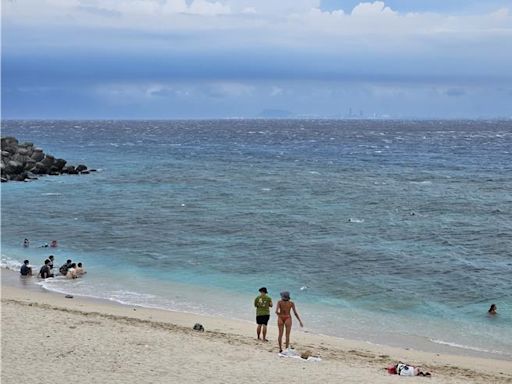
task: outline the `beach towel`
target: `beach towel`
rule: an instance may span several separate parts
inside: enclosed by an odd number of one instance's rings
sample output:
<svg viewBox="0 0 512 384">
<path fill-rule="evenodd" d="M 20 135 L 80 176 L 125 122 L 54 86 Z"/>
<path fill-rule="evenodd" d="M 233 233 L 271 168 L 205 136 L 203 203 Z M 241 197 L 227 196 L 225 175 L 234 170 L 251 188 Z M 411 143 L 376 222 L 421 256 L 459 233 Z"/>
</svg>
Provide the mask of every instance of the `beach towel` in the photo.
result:
<svg viewBox="0 0 512 384">
<path fill-rule="evenodd" d="M 278 354 L 279 357 L 290 358 L 298 359 L 302 361 L 317 362 L 323 361 L 320 357 L 316 356 L 309 356 L 305 359 L 301 357 L 301 353 L 300 355 L 296 350 L 289 348 L 285 350 L 284 350 Z"/>
</svg>

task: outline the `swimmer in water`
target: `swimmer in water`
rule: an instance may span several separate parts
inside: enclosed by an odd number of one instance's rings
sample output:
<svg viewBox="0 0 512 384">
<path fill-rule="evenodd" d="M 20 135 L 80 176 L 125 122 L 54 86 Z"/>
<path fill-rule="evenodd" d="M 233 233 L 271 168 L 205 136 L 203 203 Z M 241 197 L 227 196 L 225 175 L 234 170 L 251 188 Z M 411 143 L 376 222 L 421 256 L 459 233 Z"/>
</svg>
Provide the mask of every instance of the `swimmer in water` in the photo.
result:
<svg viewBox="0 0 512 384">
<path fill-rule="evenodd" d="M 23 247 L 28 248 L 30 244 L 30 243 L 29 239 L 25 238 L 23 243 Z"/>
<path fill-rule="evenodd" d="M 497 308 L 496 304 L 492 304 L 489 309 L 488 312 L 489 315 L 497 315 Z"/>
<path fill-rule="evenodd" d="M 276 312 L 278 320 L 278 325 L 279 333 L 278 337 L 279 351 L 282 352 L 282 342 L 283 334 L 286 327 L 286 339 L 285 344 L 286 348 L 289 348 L 290 342 L 290 336 L 292 325 L 292 318 L 291 314 L 292 310 L 299 323 L 302 328 L 303 324 L 297 311 L 294 303 L 290 299 L 290 293 L 286 291 L 281 293 L 281 300 L 277 304 L 276 308 Z"/>
</svg>

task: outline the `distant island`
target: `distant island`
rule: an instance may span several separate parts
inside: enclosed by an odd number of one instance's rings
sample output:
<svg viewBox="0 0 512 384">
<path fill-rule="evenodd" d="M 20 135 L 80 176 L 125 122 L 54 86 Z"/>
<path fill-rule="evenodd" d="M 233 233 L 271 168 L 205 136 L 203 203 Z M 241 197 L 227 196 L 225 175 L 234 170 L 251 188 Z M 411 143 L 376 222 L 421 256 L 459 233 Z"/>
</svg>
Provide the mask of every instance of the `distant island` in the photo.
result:
<svg viewBox="0 0 512 384">
<path fill-rule="evenodd" d="M 77 166 L 67 165 L 67 161 L 63 159 L 57 158 L 49 154 L 45 154 L 41 148 L 35 147 L 33 143 L 29 142 L 19 143 L 15 137 L 1 137 L 1 182 L 14 181 L 21 181 L 36 180 L 41 175 L 48 175 L 55 176 L 65 174 L 75 175 L 82 174 L 88 174 L 96 170 L 90 169 L 85 165 L 81 164 Z"/>
</svg>

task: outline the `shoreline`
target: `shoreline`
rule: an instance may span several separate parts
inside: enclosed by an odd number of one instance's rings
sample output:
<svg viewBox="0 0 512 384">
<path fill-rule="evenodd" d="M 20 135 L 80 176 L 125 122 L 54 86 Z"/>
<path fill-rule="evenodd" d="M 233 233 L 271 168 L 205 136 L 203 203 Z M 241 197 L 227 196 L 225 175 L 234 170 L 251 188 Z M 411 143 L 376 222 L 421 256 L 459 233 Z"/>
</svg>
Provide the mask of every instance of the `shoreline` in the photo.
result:
<svg viewBox="0 0 512 384">
<path fill-rule="evenodd" d="M 436 342 L 422 336 L 400 336 L 392 341 L 388 340 L 379 341 L 351 336 L 324 333 L 316 329 L 300 329 L 295 323 L 293 333 L 307 334 L 352 342 L 362 347 L 371 346 L 378 348 L 388 348 L 405 351 L 415 351 L 428 354 L 437 354 L 479 358 L 512 362 L 512 357 L 507 354 L 463 346 L 454 345 L 450 343 Z M 70 294 L 81 299 L 95 303 L 125 307 L 137 308 L 181 314 L 193 316 L 220 319 L 230 322 L 234 322 L 252 326 L 253 321 L 243 317 L 238 317 L 225 313 L 204 313 L 180 309 L 161 307 L 120 301 L 115 299 L 80 294 L 63 290 L 54 290 L 36 283 L 41 280 L 35 277 L 26 280 L 20 279 L 18 271 L 8 268 L 1 268 L 1 277 L 2 287 L 6 286 L 54 296 L 62 296 Z M 275 319 L 273 315 L 270 324 L 275 326 Z"/>
<path fill-rule="evenodd" d="M 204 339 L 200 343 L 206 343 L 205 348 L 211 347 L 212 339 L 222 344 L 222 348 L 238 347 L 243 348 L 249 360 L 253 349 L 255 354 L 261 354 L 263 359 L 278 364 L 291 359 L 277 359 L 277 327 L 271 323 L 269 327 L 270 343 L 265 344 L 255 340 L 255 325 L 248 322 L 217 317 L 119 304 L 111 301 L 76 296 L 72 299 L 66 299 L 64 295 L 40 289 L 27 289 L 6 285 L 2 278 L 2 328 L 4 337 L 15 326 L 4 319 L 4 310 L 9 307 L 14 310 L 14 316 L 30 317 L 37 324 L 40 320 L 25 312 L 42 311 L 49 320 L 62 315 L 112 322 L 117 325 L 126 323 L 144 328 L 149 333 L 164 329 L 173 333 L 185 333 L 187 337 L 202 338 L 201 334 L 193 333 L 190 328 L 197 322 L 203 324 L 206 330 Z M 334 364 L 342 373 L 348 366 L 352 369 L 360 365 L 363 370 L 372 374 L 371 382 L 386 382 L 393 377 L 382 369 L 397 361 L 406 361 L 431 372 L 437 382 L 459 382 L 453 380 L 458 378 L 464 382 L 483 382 L 512 383 L 512 367 L 509 361 L 504 360 L 439 353 L 432 353 L 373 344 L 300 331 L 296 324 L 292 332 L 292 343 L 298 352 L 309 350 L 324 360 L 317 365 Z M 4 371 L 10 372 L 12 367 L 5 360 L 7 353 L 12 346 L 3 338 L 2 342 Z M 308 368 L 315 365 L 305 362 Z M 210 357 L 215 360 L 223 356 Z M 24 327 L 22 322 L 18 326 Z M 115 349 L 115 344 L 110 347 Z"/>
</svg>

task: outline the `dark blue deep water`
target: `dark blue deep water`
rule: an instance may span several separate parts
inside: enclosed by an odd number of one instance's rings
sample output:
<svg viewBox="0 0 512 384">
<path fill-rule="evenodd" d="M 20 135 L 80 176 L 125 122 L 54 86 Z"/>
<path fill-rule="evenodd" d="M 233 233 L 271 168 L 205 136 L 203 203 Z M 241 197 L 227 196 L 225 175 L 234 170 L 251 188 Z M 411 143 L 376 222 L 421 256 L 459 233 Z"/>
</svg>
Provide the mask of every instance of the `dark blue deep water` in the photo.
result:
<svg viewBox="0 0 512 384">
<path fill-rule="evenodd" d="M 68 258 L 84 262 L 90 274 L 74 282 L 57 279 L 43 284 L 49 289 L 111 299 L 127 303 L 252 319 L 251 298 L 265 284 L 277 300 L 279 290 L 290 290 L 310 330 L 337 335 L 387 343 L 432 342 L 512 356 L 512 121 L 375 121 L 225 120 L 215 121 L 2 121 L 2 135 L 13 135 L 22 141 L 31 141 L 53 155 L 67 159 L 72 164 L 84 163 L 100 171 L 90 175 L 49 177 L 28 183 L 2 184 L 2 265 L 15 265 L 26 257 L 39 266 L 49 252 L 36 246 L 56 238 L 61 246 L 54 252 L 59 263 Z M 492 302 L 498 305 L 499 316 L 491 319 L 485 313 Z M 20 245 L 24 237 L 29 237 L 33 246 L 26 251 Z"/>
</svg>

